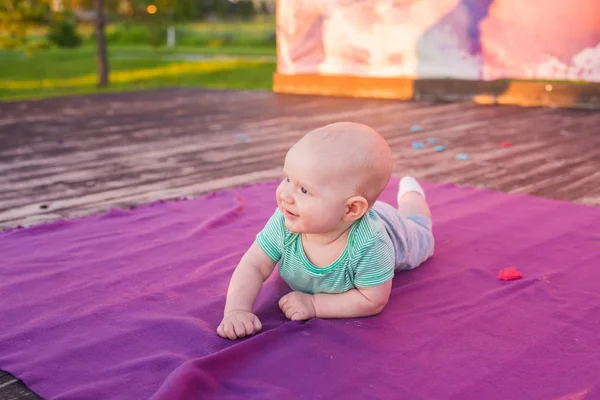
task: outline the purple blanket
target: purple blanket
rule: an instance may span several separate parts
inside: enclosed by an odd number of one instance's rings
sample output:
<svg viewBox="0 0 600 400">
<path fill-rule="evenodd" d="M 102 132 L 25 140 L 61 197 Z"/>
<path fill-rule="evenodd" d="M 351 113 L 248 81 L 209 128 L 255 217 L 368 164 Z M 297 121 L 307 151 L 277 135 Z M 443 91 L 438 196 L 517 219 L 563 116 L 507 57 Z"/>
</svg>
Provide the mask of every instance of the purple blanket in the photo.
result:
<svg viewBox="0 0 600 400">
<path fill-rule="evenodd" d="M 274 210 L 275 182 L 216 193 L 194 200 L 152 204 L 135 210 L 113 210 L 107 214 L 0 233 L 0 368 L 11 372 L 41 396 L 51 399 L 269 399 L 273 398 L 532 399 L 600 399 L 600 208 L 445 185 L 425 185 L 434 215 L 434 230 L 437 240 L 435 257 L 416 270 L 396 274 L 391 300 L 381 315 L 367 319 L 287 321 L 276 306 L 278 297 L 290 290 L 275 274 L 267 283 L 255 306 L 265 328 L 258 336 L 234 342 L 219 338 L 214 331 L 222 313 L 228 281 L 236 263 Z M 498 270 L 515 265 L 525 277 L 519 281 L 499 281 Z M 395 180 L 382 197 L 390 203 L 395 198 Z"/>
</svg>

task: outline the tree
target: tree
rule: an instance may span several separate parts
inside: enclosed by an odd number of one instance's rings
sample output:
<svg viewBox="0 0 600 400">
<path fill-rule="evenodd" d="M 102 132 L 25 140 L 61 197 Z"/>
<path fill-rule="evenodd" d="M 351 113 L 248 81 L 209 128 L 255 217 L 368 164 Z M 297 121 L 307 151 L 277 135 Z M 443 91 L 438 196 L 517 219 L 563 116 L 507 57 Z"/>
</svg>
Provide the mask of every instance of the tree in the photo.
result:
<svg viewBox="0 0 600 400">
<path fill-rule="evenodd" d="M 19 0 L 0 0 L 0 48 L 14 48 L 25 47 L 29 49 L 32 45 L 29 39 L 29 32 L 31 28 L 45 24 L 47 15 L 50 10 L 50 0 L 39 0 L 35 1 Z"/>
<path fill-rule="evenodd" d="M 46 37 L 50 42 L 62 48 L 75 48 L 81 46 L 82 39 L 77 30 L 77 24 L 74 15 L 69 10 L 64 12 L 58 12 L 53 14 Z"/>
<path fill-rule="evenodd" d="M 43 0 L 0 0 L 0 48 L 18 48 L 25 47 L 28 51 L 36 45 L 30 41 L 29 31 L 33 27 L 47 25 L 53 20 L 53 14 L 62 13 L 64 7 L 76 7 L 81 4 L 77 1 Z M 97 43 L 97 64 L 98 86 L 102 87 L 108 85 L 108 61 L 105 34 L 104 0 L 94 0 L 96 17 L 95 32 Z"/>
<path fill-rule="evenodd" d="M 95 0 L 95 31 L 96 39 L 97 61 L 97 66 L 98 86 L 101 87 L 107 86 L 109 82 L 109 71 L 106 42 L 105 29 L 104 0 Z"/>
</svg>

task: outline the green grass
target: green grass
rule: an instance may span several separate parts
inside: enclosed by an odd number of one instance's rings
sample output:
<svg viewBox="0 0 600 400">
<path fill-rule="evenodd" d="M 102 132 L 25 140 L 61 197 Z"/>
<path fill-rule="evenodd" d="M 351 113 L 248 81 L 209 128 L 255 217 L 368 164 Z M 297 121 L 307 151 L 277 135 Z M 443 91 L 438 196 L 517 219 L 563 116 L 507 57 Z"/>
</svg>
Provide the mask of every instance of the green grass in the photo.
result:
<svg viewBox="0 0 600 400">
<path fill-rule="evenodd" d="M 253 23 L 249 24 L 237 23 L 203 23 L 201 24 L 179 24 L 175 26 L 177 44 L 189 46 L 215 46 L 219 47 L 236 46 L 269 46 L 274 47 L 275 41 L 275 24 L 265 24 Z M 110 44 L 148 44 L 150 35 L 149 25 L 139 24 L 127 24 L 121 23 L 112 25 L 107 28 L 107 39 Z M 154 25 L 153 30 L 159 33 L 161 43 L 166 41 L 166 25 Z M 91 35 L 87 33 L 81 33 L 84 38 L 91 42 Z"/>
<path fill-rule="evenodd" d="M 258 47 L 275 49 L 275 34 L 276 26 L 274 18 L 269 17 L 248 21 L 211 21 L 192 23 L 175 23 L 176 43 L 183 46 L 220 47 Z M 166 44 L 166 25 L 160 23 L 151 25 L 142 22 L 122 21 L 109 24 L 106 28 L 106 35 L 109 45 L 149 45 L 150 28 L 161 31 L 162 42 Z M 93 40 L 94 26 L 87 24 L 77 26 L 78 31 L 85 43 L 90 44 Z M 40 27 L 30 31 L 30 38 L 39 41 L 43 41 L 47 33 L 47 27 Z"/>
<path fill-rule="evenodd" d="M 234 23 L 223 23 L 225 22 L 194 24 L 178 25 L 176 29 L 179 43 L 186 45 L 206 45 L 215 44 L 223 46 L 237 45 L 238 46 L 270 46 L 274 47 L 275 41 L 274 42 L 275 25 L 274 20 L 269 20 L 265 22 L 256 21 L 249 23 L 238 22 Z"/>
<path fill-rule="evenodd" d="M 138 23 L 113 23 L 106 28 L 109 49 L 110 87 L 100 90 L 96 86 L 96 56 L 95 43 L 92 38 L 93 26 L 81 25 L 77 28 L 85 41 L 78 49 L 63 49 L 53 48 L 28 56 L 22 51 L 0 51 L 0 101 L 112 91 L 184 86 L 200 86 L 210 88 L 245 89 L 258 89 L 271 90 L 272 76 L 276 68 L 274 59 L 276 52 L 273 37 L 275 30 L 275 19 L 270 17 L 247 21 L 209 22 L 176 24 L 177 44 L 175 50 L 164 47 L 154 48 L 148 44 L 148 26 Z M 33 41 L 44 41 L 46 29 L 41 28 L 30 32 Z M 239 58 L 237 61 L 222 57 Z"/>
<path fill-rule="evenodd" d="M 274 45 L 265 46 L 255 45 L 235 45 L 219 47 L 196 46 L 190 45 L 177 45 L 174 51 L 165 47 L 154 48 L 144 45 L 112 45 L 111 49 L 118 54 L 126 53 L 133 55 L 140 55 L 155 54 L 165 56 L 173 54 L 219 55 L 240 56 L 268 56 L 275 57 L 276 53 L 276 49 Z M 85 45 L 91 49 L 96 49 L 90 44 Z"/>
<path fill-rule="evenodd" d="M 88 44 L 76 50 L 51 49 L 28 56 L 21 52 L 0 51 L 0 100 L 10 100 L 113 91 L 186 86 L 200 86 L 210 88 L 243 89 L 259 89 L 270 90 L 272 83 L 272 75 L 276 67 L 275 62 L 270 59 L 256 59 L 256 55 L 272 57 L 276 51 L 271 47 L 251 47 L 235 46 L 224 48 L 179 47 L 174 50 L 162 48 L 156 50 L 147 46 L 109 46 L 109 59 L 112 83 L 109 88 L 99 90 L 95 85 L 96 61 L 94 46 Z M 239 61 L 223 60 L 199 60 L 204 56 L 208 57 L 213 55 L 243 57 Z"/>
</svg>

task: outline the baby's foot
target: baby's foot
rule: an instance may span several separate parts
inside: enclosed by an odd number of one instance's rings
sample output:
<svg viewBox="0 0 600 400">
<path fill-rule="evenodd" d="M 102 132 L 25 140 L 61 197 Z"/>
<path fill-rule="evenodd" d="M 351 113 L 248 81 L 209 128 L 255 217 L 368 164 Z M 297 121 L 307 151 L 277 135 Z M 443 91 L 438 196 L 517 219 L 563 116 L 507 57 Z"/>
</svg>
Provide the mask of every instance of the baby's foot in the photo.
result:
<svg viewBox="0 0 600 400">
<path fill-rule="evenodd" d="M 424 191 L 420 185 L 415 178 L 408 176 L 404 176 L 400 181 L 399 185 L 399 189 L 397 199 L 399 203 L 401 197 L 405 194 L 409 192 L 416 192 L 420 194 L 425 200 L 425 195 Z"/>
</svg>

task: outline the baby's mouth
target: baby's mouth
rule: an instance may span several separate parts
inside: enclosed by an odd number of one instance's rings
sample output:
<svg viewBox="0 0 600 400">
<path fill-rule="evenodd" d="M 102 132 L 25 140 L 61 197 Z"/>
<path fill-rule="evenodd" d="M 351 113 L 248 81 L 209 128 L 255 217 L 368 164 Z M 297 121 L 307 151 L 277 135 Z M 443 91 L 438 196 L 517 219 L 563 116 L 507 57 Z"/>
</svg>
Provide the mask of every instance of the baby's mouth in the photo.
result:
<svg viewBox="0 0 600 400">
<path fill-rule="evenodd" d="M 285 217 L 292 218 L 297 218 L 298 216 L 298 215 L 291 212 L 284 208 L 283 207 L 284 215 Z"/>
</svg>

